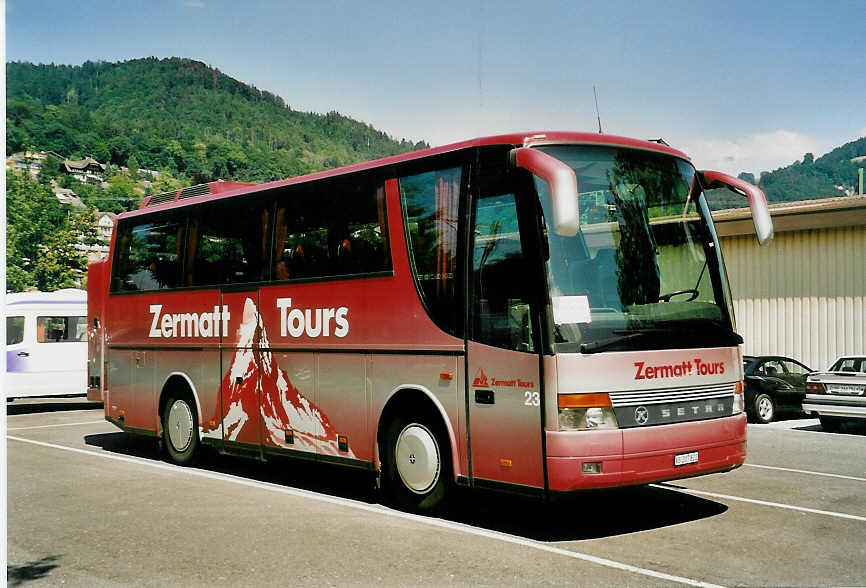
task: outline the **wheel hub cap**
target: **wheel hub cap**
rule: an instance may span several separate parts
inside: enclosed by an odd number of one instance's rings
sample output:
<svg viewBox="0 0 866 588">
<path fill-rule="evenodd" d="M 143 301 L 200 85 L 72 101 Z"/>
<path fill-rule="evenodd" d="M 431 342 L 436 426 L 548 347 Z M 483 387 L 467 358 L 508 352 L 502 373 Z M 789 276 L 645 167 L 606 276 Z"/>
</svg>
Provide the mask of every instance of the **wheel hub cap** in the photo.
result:
<svg viewBox="0 0 866 588">
<path fill-rule="evenodd" d="M 178 452 L 183 452 L 188 448 L 192 440 L 193 428 L 193 417 L 189 405 L 185 402 L 181 400 L 176 400 L 172 405 L 169 411 L 167 426 L 169 438 L 172 445 Z"/>
<path fill-rule="evenodd" d="M 437 442 L 432 432 L 422 425 L 418 424 L 411 424 L 404 428 L 398 437 L 396 447 L 396 465 L 399 476 L 408 489 L 418 494 L 424 494 L 434 487 L 438 480 L 440 472 L 440 455 Z"/>
</svg>

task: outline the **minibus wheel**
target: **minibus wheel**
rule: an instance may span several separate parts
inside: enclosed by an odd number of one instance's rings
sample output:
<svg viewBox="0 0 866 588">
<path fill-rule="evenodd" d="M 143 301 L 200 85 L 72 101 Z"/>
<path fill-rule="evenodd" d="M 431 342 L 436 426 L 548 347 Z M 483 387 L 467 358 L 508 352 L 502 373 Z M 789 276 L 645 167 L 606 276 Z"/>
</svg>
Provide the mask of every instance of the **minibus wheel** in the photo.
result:
<svg viewBox="0 0 866 588">
<path fill-rule="evenodd" d="M 163 437 L 168 456 L 171 461 L 179 465 L 188 465 L 194 460 L 199 444 L 197 414 L 194 406 L 186 395 L 176 397 L 169 397 L 163 411 Z"/>
<path fill-rule="evenodd" d="M 450 489 L 452 476 L 450 447 L 439 423 L 434 418 L 398 418 L 391 422 L 387 432 L 382 469 L 382 476 L 386 495 L 398 508 L 425 514 L 441 512 Z"/>
</svg>

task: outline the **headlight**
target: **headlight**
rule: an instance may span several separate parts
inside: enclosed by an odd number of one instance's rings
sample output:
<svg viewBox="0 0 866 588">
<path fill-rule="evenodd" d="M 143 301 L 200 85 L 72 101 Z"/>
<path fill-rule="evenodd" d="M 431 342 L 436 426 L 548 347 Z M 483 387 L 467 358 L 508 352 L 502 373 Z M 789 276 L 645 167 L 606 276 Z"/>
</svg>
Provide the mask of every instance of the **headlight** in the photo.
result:
<svg viewBox="0 0 866 588">
<path fill-rule="evenodd" d="M 581 430 L 614 429 L 618 428 L 618 423 L 612 408 L 608 394 L 559 394 L 558 399 L 559 430 Z"/>
<path fill-rule="evenodd" d="M 745 407 L 744 396 L 744 384 L 742 381 L 738 381 L 735 386 L 734 394 L 732 411 L 732 415 L 736 415 L 742 413 Z"/>
</svg>

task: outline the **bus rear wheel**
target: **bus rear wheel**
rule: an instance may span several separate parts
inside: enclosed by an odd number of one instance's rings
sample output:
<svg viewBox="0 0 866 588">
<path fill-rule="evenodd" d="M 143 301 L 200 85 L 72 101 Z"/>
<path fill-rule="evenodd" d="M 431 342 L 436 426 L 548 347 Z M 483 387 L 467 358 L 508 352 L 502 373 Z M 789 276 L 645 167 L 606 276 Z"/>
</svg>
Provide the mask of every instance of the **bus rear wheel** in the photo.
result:
<svg viewBox="0 0 866 588">
<path fill-rule="evenodd" d="M 382 471 L 383 484 L 387 498 L 399 508 L 423 514 L 434 514 L 442 511 L 452 483 L 450 449 L 441 426 L 436 425 L 433 418 L 419 419 L 397 419 L 390 424 L 387 432 Z"/>
<path fill-rule="evenodd" d="M 197 414 L 194 406 L 187 397 L 183 396 L 168 397 L 163 413 L 163 431 L 164 443 L 169 459 L 177 465 L 188 465 L 194 461 L 199 445 Z"/>
</svg>

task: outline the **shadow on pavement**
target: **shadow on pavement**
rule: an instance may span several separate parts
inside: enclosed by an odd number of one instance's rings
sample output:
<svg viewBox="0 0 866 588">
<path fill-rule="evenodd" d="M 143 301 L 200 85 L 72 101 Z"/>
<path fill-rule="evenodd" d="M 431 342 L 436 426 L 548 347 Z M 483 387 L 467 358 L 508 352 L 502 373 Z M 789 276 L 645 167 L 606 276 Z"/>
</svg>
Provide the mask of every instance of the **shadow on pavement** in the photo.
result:
<svg viewBox="0 0 866 588">
<path fill-rule="evenodd" d="M 591 491 L 546 502 L 539 500 L 480 490 L 456 489 L 451 503 L 453 507 L 442 517 L 451 521 L 540 541 L 572 541 L 615 536 L 696 521 L 722 514 L 729 508 L 721 503 L 660 487 L 639 486 L 630 488 Z M 382 498 L 375 487 L 373 474 L 369 471 L 352 469 L 308 461 L 269 457 L 267 463 L 218 454 L 213 448 L 205 447 L 198 457 L 197 469 L 368 503 L 382 502 Z M 84 436 L 85 443 L 109 452 L 156 461 L 163 460 L 155 439 L 117 432 Z"/>
<path fill-rule="evenodd" d="M 794 430 L 803 431 L 822 432 L 857 435 L 866 435 L 866 420 L 848 421 L 839 423 L 838 427 L 839 427 L 838 431 L 827 431 L 819 424 L 814 424 L 807 426 L 797 427 L 793 427 Z"/>
<path fill-rule="evenodd" d="M 26 583 L 44 578 L 53 570 L 60 566 L 56 562 L 61 558 L 58 556 L 47 556 L 38 560 L 19 565 L 7 565 L 7 586 L 20 586 Z"/>
<path fill-rule="evenodd" d="M 90 402 L 86 400 L 78 400 L 62 402 L 61 401 L 35 402 L 26 403 L 26 399 L 19 399 L 11 403 L 7 403 L 6 407 L 7 415 L 35 414 L 38 413 L 101 409 L 104 405 L 100 402 Z"/>
</svg>

